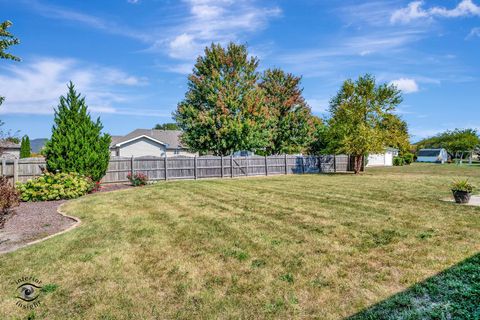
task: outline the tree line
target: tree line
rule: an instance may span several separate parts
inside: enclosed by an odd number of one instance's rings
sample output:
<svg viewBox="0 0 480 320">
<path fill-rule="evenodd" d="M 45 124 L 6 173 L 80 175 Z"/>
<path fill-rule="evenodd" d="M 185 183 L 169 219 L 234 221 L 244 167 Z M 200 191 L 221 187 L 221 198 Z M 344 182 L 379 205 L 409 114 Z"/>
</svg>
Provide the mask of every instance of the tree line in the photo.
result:
<svg viewBox="0 0 480 320">
<path fill-rule="evenodd" d="M 231 43 L 224 47 L 218 44 L 213 44 L 205 49 L 204 55 L 198 57 L 192 73 L 188 78 L 188 90 L 173 115 L 178 126 L 183 130 L 182 141 L 194 151 L 226 156 L 240 150 L 252 151 L 258 154 L 309 153 L 313 154 L 334 153 L 346 153 L 355 156 L 355 172 L 359 171 L 366 154 L 380 152 L 386 147 L 395 147 L 406 153 L 410 147 L 407 124 L 395 114 L 395 109 L 402 101 L 401 92 L 394 85 L 377 84 L 374 77 L 368 74 L 360 77 L 356 81 L 350 79 L 345 81 L 338 92 L 330 101 L 329 117 L 321 119 L 311 114 L 311 110 L 305 100 L 301 86 L 301 78 L 277 68 L 267 70 L 262 73 L 258 72 L 259 59 L 249 55 L 245 45 Z"/>
</svg>

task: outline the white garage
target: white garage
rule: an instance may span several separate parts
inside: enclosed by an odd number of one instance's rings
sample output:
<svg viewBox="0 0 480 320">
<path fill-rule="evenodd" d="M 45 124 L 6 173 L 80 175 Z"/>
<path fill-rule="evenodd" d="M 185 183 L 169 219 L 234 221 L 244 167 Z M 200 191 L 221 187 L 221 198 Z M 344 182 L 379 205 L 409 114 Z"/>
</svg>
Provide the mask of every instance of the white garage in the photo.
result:
<svg viewBox="0 0 480 320">
<path fill-rule="evenodd" d="M 387 148 L 384 153 L 374 154 L 370 154 L 367 159 L 367 167 L 389 166 L 393 166 L 393 158 L 398 155 L 398 149 L 392 148 Z"/>
</svg>

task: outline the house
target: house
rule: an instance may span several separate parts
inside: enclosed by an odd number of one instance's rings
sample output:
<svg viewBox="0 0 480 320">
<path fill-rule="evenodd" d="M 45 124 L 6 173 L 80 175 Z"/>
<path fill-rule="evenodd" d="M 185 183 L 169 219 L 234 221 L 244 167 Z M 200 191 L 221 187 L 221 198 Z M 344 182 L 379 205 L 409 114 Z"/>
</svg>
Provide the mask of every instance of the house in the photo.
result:
<svg viewBox="0 0 480 320">
<path fill-rule="evenodd" d="M 448 161 L 448 155 L 447 151 L 443 148 L 439 148 L 435 149 L 420 149 L 417 154 L 417 162 L 425 162 L 438 163 L 442 163 L 442 164 Z"/>
<path fill-rule="evenodd" d="M 112 136 L 112 141 L 110 146 L 111 156 L 133 157 L 154 156 L 160 157 L 167 156 L 194 156 L 198 154 L 189 152 L 188 148 L 181 143 L 180 138 L 182 131 L 175 130 L 137 129 L 124 136 Z"/>
<path fill-rule="evenodd" d="M 393 158 L 397 156 L 398 156 L 399 150 L 394 148 L 387 148 L 386 147 L 385 152 L 377 154 L 372 154 L 368 155 L 367 162 L 367 167 L 384 166 L 393 166 Z"/>
<path fill-rule="evenodd" d="M 0 140 L 0 158 L 3 158 L 16 159 L 20 158 L 20 148 L 21 148 L 20 144 L 5 140 Z"/>
</svg>

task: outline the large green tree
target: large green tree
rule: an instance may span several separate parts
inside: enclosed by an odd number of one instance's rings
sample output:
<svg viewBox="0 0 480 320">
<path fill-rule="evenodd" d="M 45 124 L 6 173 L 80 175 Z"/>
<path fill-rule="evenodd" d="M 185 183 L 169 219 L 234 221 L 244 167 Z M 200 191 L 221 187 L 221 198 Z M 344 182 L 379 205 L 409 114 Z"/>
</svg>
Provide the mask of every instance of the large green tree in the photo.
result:
<svg viewBox="0 0 480 320">
<path fill-rule="evenodd" d="M 268 69 L 263 74 L 261 81 L 259 85 L 263 92 L 267 109 L 269 122 L 270 142 L 265 150 L 267 154 L 299 153 L 305 151 L 312 140 L 312 135 L 314 131 L 314 120 L 312 116 L 311 111 L 302 95 L 303 89 L 300 87 L 301 77 L 297 77 L 280 69 Z"/>
<path fill-rule="evenodd" d="M 254 57 L 249 57 L 246 46 L 230 43 L 224 48 L 218 44 L 214 44 L 206 48 L 203 56 L 198 57 L 192 73 L 189 77 L 188 90 L 183 101 L 178 104 L 174 119 L 183 131 L 182 141 L 193 150 L 202 153 L 212 152 L 216 155 L 227 155 L 239 150 L 248 150 L 252 151 L 263 150 L 269 145 L 268 117 L 265 111 L 264 99 L 261 92 L 258 88 L 259 75 L 257 71 L 258 59 Z"/>
<path fill-rule="evenodd" d="M 480 142 L 478 134 L 476 130 L 472 129 L 454 129 L 456 130 L 442 132 L 432 137 L 419 141 L 416 145 L 417 149 L 428 148 L 445 148 L 451 157 L 453 158 L 459 153 L 464 152 L 469 151 L 473 151 L 480 146 Z"/>
<path fill-rule="evenodd" d="M 30 140 L 28 136 L 26 134 L 23 138 L 22 136 L 20 151 L 20 158 L 29 158 L 31 155 L 31 149 Z"/>
<path fill-rule="evenodd" d="M 350 79 L 345 81 L 337 94 L 330 102 L 330 110 L 331 116 L 329 120 L 329 127 L 330 149 L 334 152 L 346 153 L 355 157 L 354 173 L 359 173 L 361 169 L 364 157 L 367 153 L 373 153 L 382 152 L 384 148 L 388 145 L 386 129 L 381 125 L 385 118 L 393 113 L 402 100 L 401 92 L 393 85 L 382 84 L 377 85 L 374 77 L 368 74 L 359 78 L 355 81 Z"/>
<path fill-rule="evenodd" d="M 68 92 L 66 96 L 61 96 L 59 105 L 55 111 L 54 125 L 52 129 L 52 134 L 51 139 L 47 141 L 43 153 L 46 157 L 47 167 L 49 171 L 54 172 L 58 170 L 62 172 L 76 172 L 90 177 L 95 181 L 99 181 L 105 174 L 108 166 L 110 154 L 109 147 L 111 140 L 110 135 L 102 133 L 103 126 L 98 117 L 95 122 L 90 117 L 85 100 L 75 89 L 73 83 L 70 82 L 68 86 Z"/>
</svg>

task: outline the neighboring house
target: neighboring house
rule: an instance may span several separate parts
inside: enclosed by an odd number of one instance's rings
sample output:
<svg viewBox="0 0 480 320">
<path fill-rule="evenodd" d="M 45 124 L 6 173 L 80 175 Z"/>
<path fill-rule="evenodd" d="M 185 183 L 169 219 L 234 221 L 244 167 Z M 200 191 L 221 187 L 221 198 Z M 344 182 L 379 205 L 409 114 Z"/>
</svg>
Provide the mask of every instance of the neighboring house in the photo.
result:
<svg viewBox="0 0 480 320">
<path fill-rule="evenodd" d="M 442 148 L 437 148 L 439 149 L 420 149 L 417 154 L 417 162 L 425 162 L 442 163 L 442 164 L 448 161 L 448 154 L 446 150 Z"/>
<path fill-rule="evenodd" d="M 398 149 L 392 148 L 386 148 L 384 153 L 376 154 L 370 154 L 367 159 L 367 167 L 384 166 L 393 166 L 393 158 L 397 156 L 398 156 Z"/>
<path fill-rule="evenodd" d="M 160 157 L 167 156 L 194 156 L 198 154 L 189 152 L 187 147 L 181 144 L 180 139 L 181 131 L 175 130 L 137 129 L 124 136 L 112 136 L 112 141 L 110 146 L 111 156 L 133 157 L 154 156 Z"/>
<path fill-rule="evenodd" d="M 20 158 L 20 144 L 15 143 L 8 141 L 3 140 L 1 141 L 0 142 L 0 158 L 5 158 L 16 159 Z"/>
</svg>

